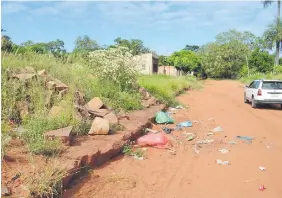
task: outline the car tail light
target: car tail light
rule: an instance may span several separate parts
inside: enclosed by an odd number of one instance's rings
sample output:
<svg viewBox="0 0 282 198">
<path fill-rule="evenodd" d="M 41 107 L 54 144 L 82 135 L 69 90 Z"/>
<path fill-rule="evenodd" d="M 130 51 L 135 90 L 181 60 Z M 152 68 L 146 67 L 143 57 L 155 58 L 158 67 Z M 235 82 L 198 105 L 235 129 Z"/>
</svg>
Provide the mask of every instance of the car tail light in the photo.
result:
<svg viewBox="0 0 282 198">
<path fill-rule="evenodd" d="M 258 89 L 258 91 L 257 95 L 260 96 L 262 95 L 262 93 L 261 89 Z"/>
</svg>

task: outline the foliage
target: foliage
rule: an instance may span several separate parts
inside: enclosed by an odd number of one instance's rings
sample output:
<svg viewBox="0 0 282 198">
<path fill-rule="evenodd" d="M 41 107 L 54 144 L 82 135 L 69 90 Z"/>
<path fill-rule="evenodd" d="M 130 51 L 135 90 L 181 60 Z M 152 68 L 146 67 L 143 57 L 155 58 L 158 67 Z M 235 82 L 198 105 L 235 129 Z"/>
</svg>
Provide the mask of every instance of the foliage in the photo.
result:
<svg viewBox="0 0 282 198">
<path fill-rule="evenodd" d="M 184 49 L 182 50 L 186 50 L 196 52 L 200 49 L 200 47 L 196 45 L 186 45 Z"/>
<path fill-rule="evenodd" d="M 271 72 L 272 73 L 263 73 L 255 72 L 257 73 L 253 73 L 249 76 L 242 77 L 240 80 L 242 82 L 248 84 L 254 80 L 261 79 L 269 79 L 282 80 L 282 73 L 279 73 L 279 74 Z"/>
<path fill-rule="evenodd" d="M 3 160 L 5 154 L 5 150 L 8 143 L 10 142 L 11 138 L 9 135 L 1 133 L 1 160 Z"/>
<path fill-rule="evenodd" d="M 254 50 L 256 51 L 253 51 L 249 59 L 249 65 L 250 69 L 254 69 L 255 71 L 265 73 L 265 72 L 269 72 L 273 70 L 273 56 L 269 55 L 269 53 L 267 52 L 263 52 L 258 49 Z"/>
<path fill-rule="evenodd" d="M 143 41 L 138 39 L 130 39 L 132 40 L 123 39 L 120 37 L 119 37 L 114 40 L 115 44 L 116 45 L 110 47 L 125 47 L 129 49 L 133 55 L 138 55 L 142 53 L 147 53 L 152 52 L 148 49 L 150 48 L 145 47 Z"/>
<path fill-rule="evenodd" d="M 172 65 L 185 71 L 192 71 L 198 68 L 200 65 L 199 57 L 192 51 L 185 50 L 181 50 L 181 51 L 174 52 L 169 58 L 168 56 L 168 62 Z"/>
<path fill-rule="evenodd" d="M 162 55 L 160 56 L 159 57 L 159 66 L 167 66 L 169 64 L 167 59 L 169 58 L 167 57 Z"/>
<path fill-rule="evenodd" d="M 281 49 L 282 35 L 282 21 L 280 20 L 278 24 L 278 25 L 275 23 L 269 24 L 267 29 L 265 31 L 263 35 L 265 43 L 266 43 L 267 48 L 271 50 L 275 45 L 275 44 L 277 40 L 280 44 L 279 45 Z"/>
<path fill-rule="evenodd" d="M 12 51 L 12 42 L 10 37 L 6 35 L 2 35 L 1 38 L 1 49 L 2 51 L 6 51 L 8 52 Z"/>
<path fill-rule="evenodd" d="M 96 41 L 91 39 L 89 36 L 85 35 L 82 38 L 81 36 L 77 37 L 77 38 L 75 42 L 75 47 L 73 51 L 75 53 L 80 53 L 84 54 L 89 52 L 92 51 L 100 49 L 100 47 Z"/>
</svg>

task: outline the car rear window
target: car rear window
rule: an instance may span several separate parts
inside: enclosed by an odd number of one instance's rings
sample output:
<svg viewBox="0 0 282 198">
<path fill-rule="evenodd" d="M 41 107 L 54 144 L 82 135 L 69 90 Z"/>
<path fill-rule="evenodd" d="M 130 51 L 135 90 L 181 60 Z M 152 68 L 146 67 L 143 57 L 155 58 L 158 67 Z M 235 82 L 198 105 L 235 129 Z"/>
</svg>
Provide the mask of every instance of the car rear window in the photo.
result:
<svg viewBox="0 0 282 198">
<path fill-rule="evenodd" d="M 262 87 L 262 89 L 282 89 L 282 82 L 278 81 L 269 81 L 267 82 L 263 82 Z"/>
</svg>

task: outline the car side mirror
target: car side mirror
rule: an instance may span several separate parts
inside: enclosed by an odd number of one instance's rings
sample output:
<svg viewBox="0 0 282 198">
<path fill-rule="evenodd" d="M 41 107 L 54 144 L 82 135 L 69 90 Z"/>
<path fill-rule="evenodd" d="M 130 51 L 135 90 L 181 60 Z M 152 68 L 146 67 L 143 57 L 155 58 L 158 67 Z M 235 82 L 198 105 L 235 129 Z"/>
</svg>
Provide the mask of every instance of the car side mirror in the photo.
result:
<svg viewBox="0 0 282 198">
<path fill-rule="evenodd" d="M 250 86 L 246 85 L 244 86 L 247 88 Z"/>
</svg>

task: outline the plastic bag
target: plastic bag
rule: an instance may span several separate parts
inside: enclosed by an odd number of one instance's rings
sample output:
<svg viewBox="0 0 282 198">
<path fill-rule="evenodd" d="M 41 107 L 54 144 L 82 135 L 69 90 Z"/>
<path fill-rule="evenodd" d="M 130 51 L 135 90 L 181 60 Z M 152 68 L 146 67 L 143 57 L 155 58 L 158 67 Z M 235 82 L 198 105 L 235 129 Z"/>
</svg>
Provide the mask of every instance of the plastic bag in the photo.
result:
<svg viewBox="0 0 282 198">
<path fill-rule="evenodd" d="M 147 146 L 160 147 L 160 148 L 168 144 L 168 139 L 164 133 L 148 133 L 148 134 L 141 137 L 137 139 L 137 144 L 140 146 Z"/>
<path fill-rule="evenodd" d="M 187 127 L 191 127 L 193 125 L 191 121 L 184 121 L 186 122 L 182 122 L 176 125 L 177 128 Z"/>
<path fill-rule="evenodd" d="M 174 123 L 174 121 L 169 115 L 169 114 L 162 111 L 160 111 L 156 113 L 155 120 L 158 124 L 167 124 Z"/>
</svg>

